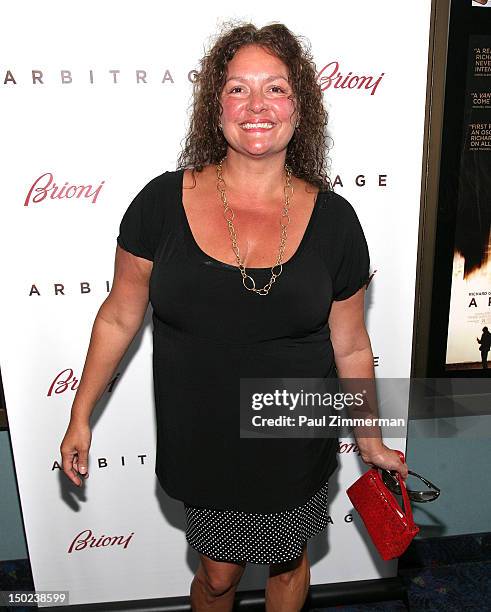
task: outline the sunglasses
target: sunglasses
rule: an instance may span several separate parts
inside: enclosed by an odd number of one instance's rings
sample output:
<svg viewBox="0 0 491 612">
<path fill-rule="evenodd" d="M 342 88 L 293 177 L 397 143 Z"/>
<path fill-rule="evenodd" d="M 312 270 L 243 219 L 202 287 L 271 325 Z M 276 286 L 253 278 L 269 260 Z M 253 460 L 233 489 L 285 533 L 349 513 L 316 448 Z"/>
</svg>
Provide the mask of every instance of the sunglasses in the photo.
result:
<svg viewBox="0 0 491 612">
<path fill-rule="evenodd" d="M 422 476 L 408 469 L 408 474 L 412 475 L 418 478 L 431 489 L 429 490 L 415 491 L 406 487 L 406 490 L 411 501 L 423 503 L 424 502 L 429 502 L 435 500 L 440 494 L 440 490 L 438 487 Z M 386 487 L 393 493 L 398 495 L 402 495 L 400 485 L 398 479 L 398 472 L 381 469 L 382 475 L 382 479 Z"/>
</svg>

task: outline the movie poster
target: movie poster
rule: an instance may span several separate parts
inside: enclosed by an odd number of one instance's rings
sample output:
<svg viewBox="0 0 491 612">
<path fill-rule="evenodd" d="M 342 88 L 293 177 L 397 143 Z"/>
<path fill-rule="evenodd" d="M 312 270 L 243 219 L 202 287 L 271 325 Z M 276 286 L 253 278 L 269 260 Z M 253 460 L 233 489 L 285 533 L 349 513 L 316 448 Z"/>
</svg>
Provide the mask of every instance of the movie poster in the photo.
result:
<svg viewBox="0 0 491 612">
<path fill-rule="evenodd" d="M 469 39 L 462 147 L 457 205 L 457 215 L 446 359 L 446 370 L 487 370 L 491 343 L 491 118 L 491 36 L 475 35 Z"/>
</svg>

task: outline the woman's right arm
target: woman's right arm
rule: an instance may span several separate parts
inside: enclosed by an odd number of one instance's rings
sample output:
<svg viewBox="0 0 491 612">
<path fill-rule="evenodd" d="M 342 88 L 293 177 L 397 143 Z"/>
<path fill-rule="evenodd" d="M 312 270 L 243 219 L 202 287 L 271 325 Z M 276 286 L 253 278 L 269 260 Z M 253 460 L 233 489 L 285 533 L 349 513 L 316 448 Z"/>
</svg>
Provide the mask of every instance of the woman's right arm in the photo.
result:
<svg viewBox="0 0 491 612">
<path fill-rule="evenodd" d="M 76 472 L 87 475 L 88 455 L 91 439 L 90 416 L 97 402 L 102 395 L 122 358 L 142 324 L 148 306 L 149 296 L 149 280 L 153 265 L 152 261 L 131 254 L 117 245 L 116 250 L 113 284 L 110 293 L 99 309 L 93 324 L 90 341 L 80 382 L 72 405 L 69 425 L 60 447 L 63 471 L 75 485 L 81 486 L 82 482 Z"/>
</svg>

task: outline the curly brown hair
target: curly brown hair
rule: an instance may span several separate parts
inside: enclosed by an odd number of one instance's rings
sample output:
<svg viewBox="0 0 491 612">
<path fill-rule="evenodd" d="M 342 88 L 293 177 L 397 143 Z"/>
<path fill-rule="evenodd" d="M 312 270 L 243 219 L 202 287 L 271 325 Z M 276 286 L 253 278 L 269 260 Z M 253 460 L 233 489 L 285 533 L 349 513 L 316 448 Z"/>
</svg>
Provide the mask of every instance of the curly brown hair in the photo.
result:
<svg viewBox="0 0 491 612">
<path fill-rule="evenodd" d="M 323 94 L 317 82 L 315 65 L 311 54 L 309 42 L 294 34 L 282 23 L 272 23 L 259 29 L 251 23 L 228 22 L 224 23 L 213 45 L 200 61 L 200 69 L 194 82 L 190 123 L 177 164 L 177 168 L 193 168 L 200 173 L 206 164 L 216 164 L 226 155 L 227 142 L 219 126 L 222 108 L 220 98 L 226 80 L 227 64 L 241 47 L 248 45 L 258 45 L 273 53 L 288 67 L 290 80 L 300 119 L 300 123 L 287 146 L 286 162 L 291 168 L 294 175 L 324 190 L 333 190 L 326 170 L 328 158 L 328 135 L 327 131 L 328 113 L 323 104 Z"/>
</svg>

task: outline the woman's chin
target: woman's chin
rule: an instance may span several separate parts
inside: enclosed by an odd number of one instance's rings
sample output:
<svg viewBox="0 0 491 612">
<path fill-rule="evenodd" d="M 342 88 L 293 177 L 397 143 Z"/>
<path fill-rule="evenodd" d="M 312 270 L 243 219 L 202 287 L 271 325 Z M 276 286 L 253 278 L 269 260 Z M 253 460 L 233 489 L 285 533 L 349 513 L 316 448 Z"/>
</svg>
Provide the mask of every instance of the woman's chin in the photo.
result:
<svg viewBox="0 0 491 612">
<path fill-rule="evenodd" d="M 268 146 L 253 146 L 251 147 L 244 148 L 244 152 L 249 155 L 256 157 L 263 157 L 269 154 L 274 154 L 279 152 L 272 147 Z"/>
</svg>

